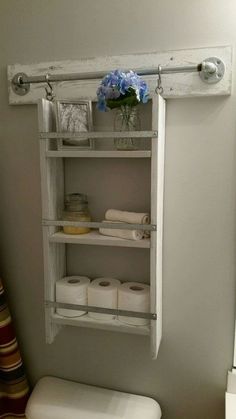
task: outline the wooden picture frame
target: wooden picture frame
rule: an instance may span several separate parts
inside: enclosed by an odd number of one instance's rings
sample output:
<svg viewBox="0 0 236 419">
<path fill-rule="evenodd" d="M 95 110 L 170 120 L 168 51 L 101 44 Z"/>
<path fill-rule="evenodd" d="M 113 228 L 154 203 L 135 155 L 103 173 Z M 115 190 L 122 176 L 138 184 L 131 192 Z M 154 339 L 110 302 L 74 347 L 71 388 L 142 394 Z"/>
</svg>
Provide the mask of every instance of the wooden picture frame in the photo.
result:
<svg viewBox="0 0 236 419">
<path fill-rule="evenodd" d="M 92 102 L 88 100 L 55 100 L 56 122 L 56 126 L 57 132 L 64 132 L 68 133 L 81 132 L 88 132 L 92 130 Z M 88 138 L 79 139 L 75 137 L 71 138 L 61 139 L 58 140 L 58 149 L 72 149 L 79 150 L 83 149 L 85 150 L 92 149 L 94 144 L 92 139 Z"/>
</svg>

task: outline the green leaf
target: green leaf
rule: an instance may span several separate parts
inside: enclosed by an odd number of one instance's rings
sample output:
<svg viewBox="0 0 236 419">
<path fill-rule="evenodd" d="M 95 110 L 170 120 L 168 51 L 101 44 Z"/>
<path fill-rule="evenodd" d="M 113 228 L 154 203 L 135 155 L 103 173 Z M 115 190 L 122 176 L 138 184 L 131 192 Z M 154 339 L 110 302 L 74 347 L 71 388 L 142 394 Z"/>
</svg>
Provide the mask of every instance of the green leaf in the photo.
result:
<svg viewBox="0 0 236 419">
<path fill-rule="evenodd" d="M 132 107 L 138 105 L 139 101 L 138 101 L 136 96 L 128 96 L 124 95 L 122 99 L 122 97 L 120 97 L 117 99 L 111 99 L 106 101 L 107 105 L 110 109 L 119 108 L 119 107 L 127 105 Z"/>
</svg>

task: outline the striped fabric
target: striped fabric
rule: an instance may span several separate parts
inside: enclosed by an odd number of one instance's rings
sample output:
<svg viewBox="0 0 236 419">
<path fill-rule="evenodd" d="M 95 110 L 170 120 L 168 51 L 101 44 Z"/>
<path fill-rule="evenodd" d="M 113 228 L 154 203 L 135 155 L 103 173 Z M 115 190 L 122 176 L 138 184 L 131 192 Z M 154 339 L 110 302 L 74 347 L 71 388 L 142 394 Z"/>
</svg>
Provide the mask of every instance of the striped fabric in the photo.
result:
<svg viewBox="0 0 236 419">
<path fill-rule="evenodd" d="M 29 395 L 29 387 L 26 379 L 18 346 L 13 328 L 10 314 L 6 302 L 2 283 L 0 278 L 0 418 L 5 418 L 9 419 L 18 417 L 25 418 L 25 408 Z"/>
</svg>

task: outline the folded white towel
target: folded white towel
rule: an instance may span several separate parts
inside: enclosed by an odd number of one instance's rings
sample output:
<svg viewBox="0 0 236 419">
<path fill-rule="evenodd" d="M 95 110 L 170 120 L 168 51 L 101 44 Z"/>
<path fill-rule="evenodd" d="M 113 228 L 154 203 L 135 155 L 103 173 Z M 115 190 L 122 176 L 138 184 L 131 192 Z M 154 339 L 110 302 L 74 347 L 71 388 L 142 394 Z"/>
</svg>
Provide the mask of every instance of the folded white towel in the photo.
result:
<svg viewBox="0 0 236 419">
<path fill-rule="evenodd" d="M 114 209 L 108 209 L 105 214 L 105 219 L 111 221 L 118 221 L 133 224 L 149 224 L 150 222 L 150 217 L 148 213 L 138 213 L 134 212 L 122 211 Z"/>
<path fill-rule="evenodd" d="M 119 229 L 99 228 L 99 233 L 103 235 L 121 238 L 123 239 L 134 240 L 140 240 L 143 238 L 144 232 L 143 230 L 133 230 Z M 112 222 L 110 221 L 104 220 L 103 223 L 109 222 L 110 223 Z M 113 222 L 118 224 L 121 222 Z"/>
<path fill-rule="evenodd" d="M 144 233 L 143 238 L 150 238 L 150 231 L 149 230 L 145 230 Z"/>
</svg>

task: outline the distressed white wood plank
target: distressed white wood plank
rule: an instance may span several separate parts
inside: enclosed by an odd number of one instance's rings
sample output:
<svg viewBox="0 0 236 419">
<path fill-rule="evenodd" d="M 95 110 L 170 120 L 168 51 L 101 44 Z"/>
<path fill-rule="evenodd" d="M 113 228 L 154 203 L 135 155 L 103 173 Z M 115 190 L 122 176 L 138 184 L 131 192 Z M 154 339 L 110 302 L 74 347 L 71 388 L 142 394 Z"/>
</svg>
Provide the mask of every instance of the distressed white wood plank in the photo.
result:
<svg viewBox="0 0 236 419">
<path fill-rule="evenodd" d="M 48 160 L 45 155 L 46 150 L 50 149 L 50 139 L 40 143 L 40 158 L 41 178 L 42 218 L 53 219 L 61 214 L 62 201 L 64 196 L 64 189 L 63 170 L 62 159 Z M 44 291 L 45 299 L 54 301 L 55 297 L 55 281 L 65 275 L 65 245 L 61 244 L 52 245 L 49 241 L 49 236 L 56 231 L 57 227 L 43 227 L 43 243 L 44 265 Z M 45 131 L 49 131 L 54 128 L 53 111 L 51 103 L 43 99 L 38 103 L 38 117 L 39 129 Z M 51 315 L 55 309 L 45 307 L 45 319 L 46 339 L 47 343 L 52 343 L 60 328 L 60 326 L 53 323 L 51 319 Z"/>
<path fill-rule="evenodd" d="M 66 139 L 75 138 L 86 139 L 89 135 L 89 138 L 94 139 L 105 139 L 124 138 L 128 137 L 129 138 L 150 138 L 157 137 L 157 131 L 121 131 L 117 132 L 113 131 L 105 131 L 101 132 L 95 131 L 94 132 L 90 131 L 88 136 L 88 132 L 39 132 L 39 138 L 43 140 L 44 139 Z M 71 149 L 71 145 L 67 147 Z"/>
<path fill-rule="evenodd" d="M 52 245 L 49 240 L 50 235 L 53 233 L 54 229 L 53 227 L 43 227 L 43 242 L 44 264 L 44 290 L 45 300 L 55 300 L 55 285 L 57 280 L 65 276 L 66 272 L 66 252 L 65 245 L 56 243 Z M 55 312 L 55 308 L 45 307 L 45 320 L 46 342 L 50 344 L 53 342 L 61 327 L 52 322 L 51 315 Z"/>
<path fill-rule="evenodd" d="M 151 165 L 151 223 L 155 222 L 155 225 L 157 222 L 157 207 L 158 191 L 157 187 L 158 175 L 158 143 L 152 138 L 151 148 L 152 152 Z M 157 232 L 152 232 L 150 239 L 151 243 L 150 256 L 150 311 L 157 314 L 157 302 L 156 293 L 157 289 L 156 278 L 157 254 Z M 150 342 L 151 355 L 152 359 L 156 359 L 158 350 L 157 347 L 158 346 L 157 339 L 157 331 L 159 323 L 159 318 L 155 321 L 151 321 Z M 152 128 L 158 129 L 158 100 L 157 95 L 153 98 L 152 105 Z"/>
<path fill-rule="evenodd" d="M 36 103 L 39 98 L 45 97 L 44 84 L 32 84 L 30 91 L 26 96 L 19 96 L 14 93 L 11 87 L 11 81 L 16 73 L 22 72 L 32 76 L 44 75 L 47 73 L 54 74 L 82 73 L 98 71 L 103 71 L 107 72 L 117 68 L 126 69 L 133 69 L 137 71 L 157 68 L 159 64 L 163 66 L 181 66 L 198 64 L 207 58 L 214 56 L 218 57 L 225 63 L 226 71 L 223 79 L 218 84 L 207 84 L 202 81 L 197 73 L 167 74 L 162 76 L 162 81 L 164 89 L 164 97 L 167 98 L 224 95 L 229 95 L 231 91 L 232 57 L 232 48 L 229 46 L 221 46 L 217 47 L 212 47 L 161 52 L 145 53 L 105 57 L 88 58 L 72 61 L 65 61 L 49 62 L 33 64 L 13 64 L 8 67 L 9 104 L 29 104 Z M 54 90 L 58 99 L 69 98 L 73 99 L 77 98 L 95 100 L 98 84 L 98 80 L 86 80 L 82 81 L 63 82 L 53 83 Z M 156 86 L 156 76 L 143 77 L 148 83 L 152 94 Z"/>
<path fill-rule="evenodd" d="M 120 238 L 101 235 L 98 231 L 92 231 L 86 234 L 74 235 L 66 234 L 62 232 L 57 232 L 51 235 L 49 239 L 51 243 L 63 243 L 80 244 L 91 245 L 112 246 L 124 247 L 145 248 L 150 248 L 150 239 L 134 240 L 120 239 Z"/>
<path fill-rule="evenodd" d="M 42 223 L 45 226 L 65 226 L 84 227 L 88 227 L 94 229 L 98 229 L 100 228 L 107 229 L 105 228 L 112 229 L 139 230 L 148 231 L 146 230 L 151 231 L 156 229 L 156 226 L 153 226 L 149 224 L 141 224 L 123 223 L 121 222 L 117 223 L 113 223 L 108 221 L 105 223 L 101 221 L 102 222 L 93 222 L 95 221 L 87 222 L 83 221 L 83 222 L 76 221 L 54 220 L 43 220 Z"/>
<path fill-rule="evenodd" d="M 99 329 L 119 332 L 142 335 L 149 335 L 151 329 L 147 326 L 134 326 L 122 323 L 116 319 L 111 320 L 107 321 L 93 319 L 87 315 L 75 318 L 67 318 L 57 315 L 59 314 L 54 313 L 51 317 L 53 323 L 61 325 L 66 325 L 84 327 Z"/>
<path fill-rule="evenodd" d="M 82 151 L 76 150 L 60 150 L 56 151 L 47 151 L 46 153 L 46 157 L 51 158 L 150 158 L 151 156 L 151 151 L 145 150 L 129 151 L 103 150 L 80 150 Z"/>
<path fill-rule="evenodd" d="M 227 392 L 226 391 L 225 398 L 225 418 L 228 419 L 235 419 L 236 415 L 236 394 L 231 393 Z"/>
<path fill-rule="evenodd" d="M 151 308 L 151 312 L 157 313 L 157 321 L 151 321 L 151 351 L 152 359 L 156 359 L 158 353 L 162 335 L 162 269 L 163 247 L 163 208 L 164 186 L 164 165 L 165 143 L 165 100 L 159 95 L 153 98 L 152 117 L 152 127 L 154 130 L 158 130 L 158 143 L 153 138 L 152 143 L 151 176 L 151 223 L 158 225 L 157 231 L 151 233 L 151 239 L 150 264 Z"/>
<path fill-rule="evenodd" d="M 46 152 L 51 150 L 51 142 L 48 138 L 43 141 L 40 141 L 40 157 L 41 179 L 42 212 L 43 218 L 52 219 L 60 218 L 62 209 L 64 206 L 64 184 L 63 163 L 63 159 L 46 159 Z M 54 112 L 52 103 L 44 99 L 38 101 L 38 116 L 39 130 L 46 132 L 52 131 L 55 127 Z"/>
</svg>

